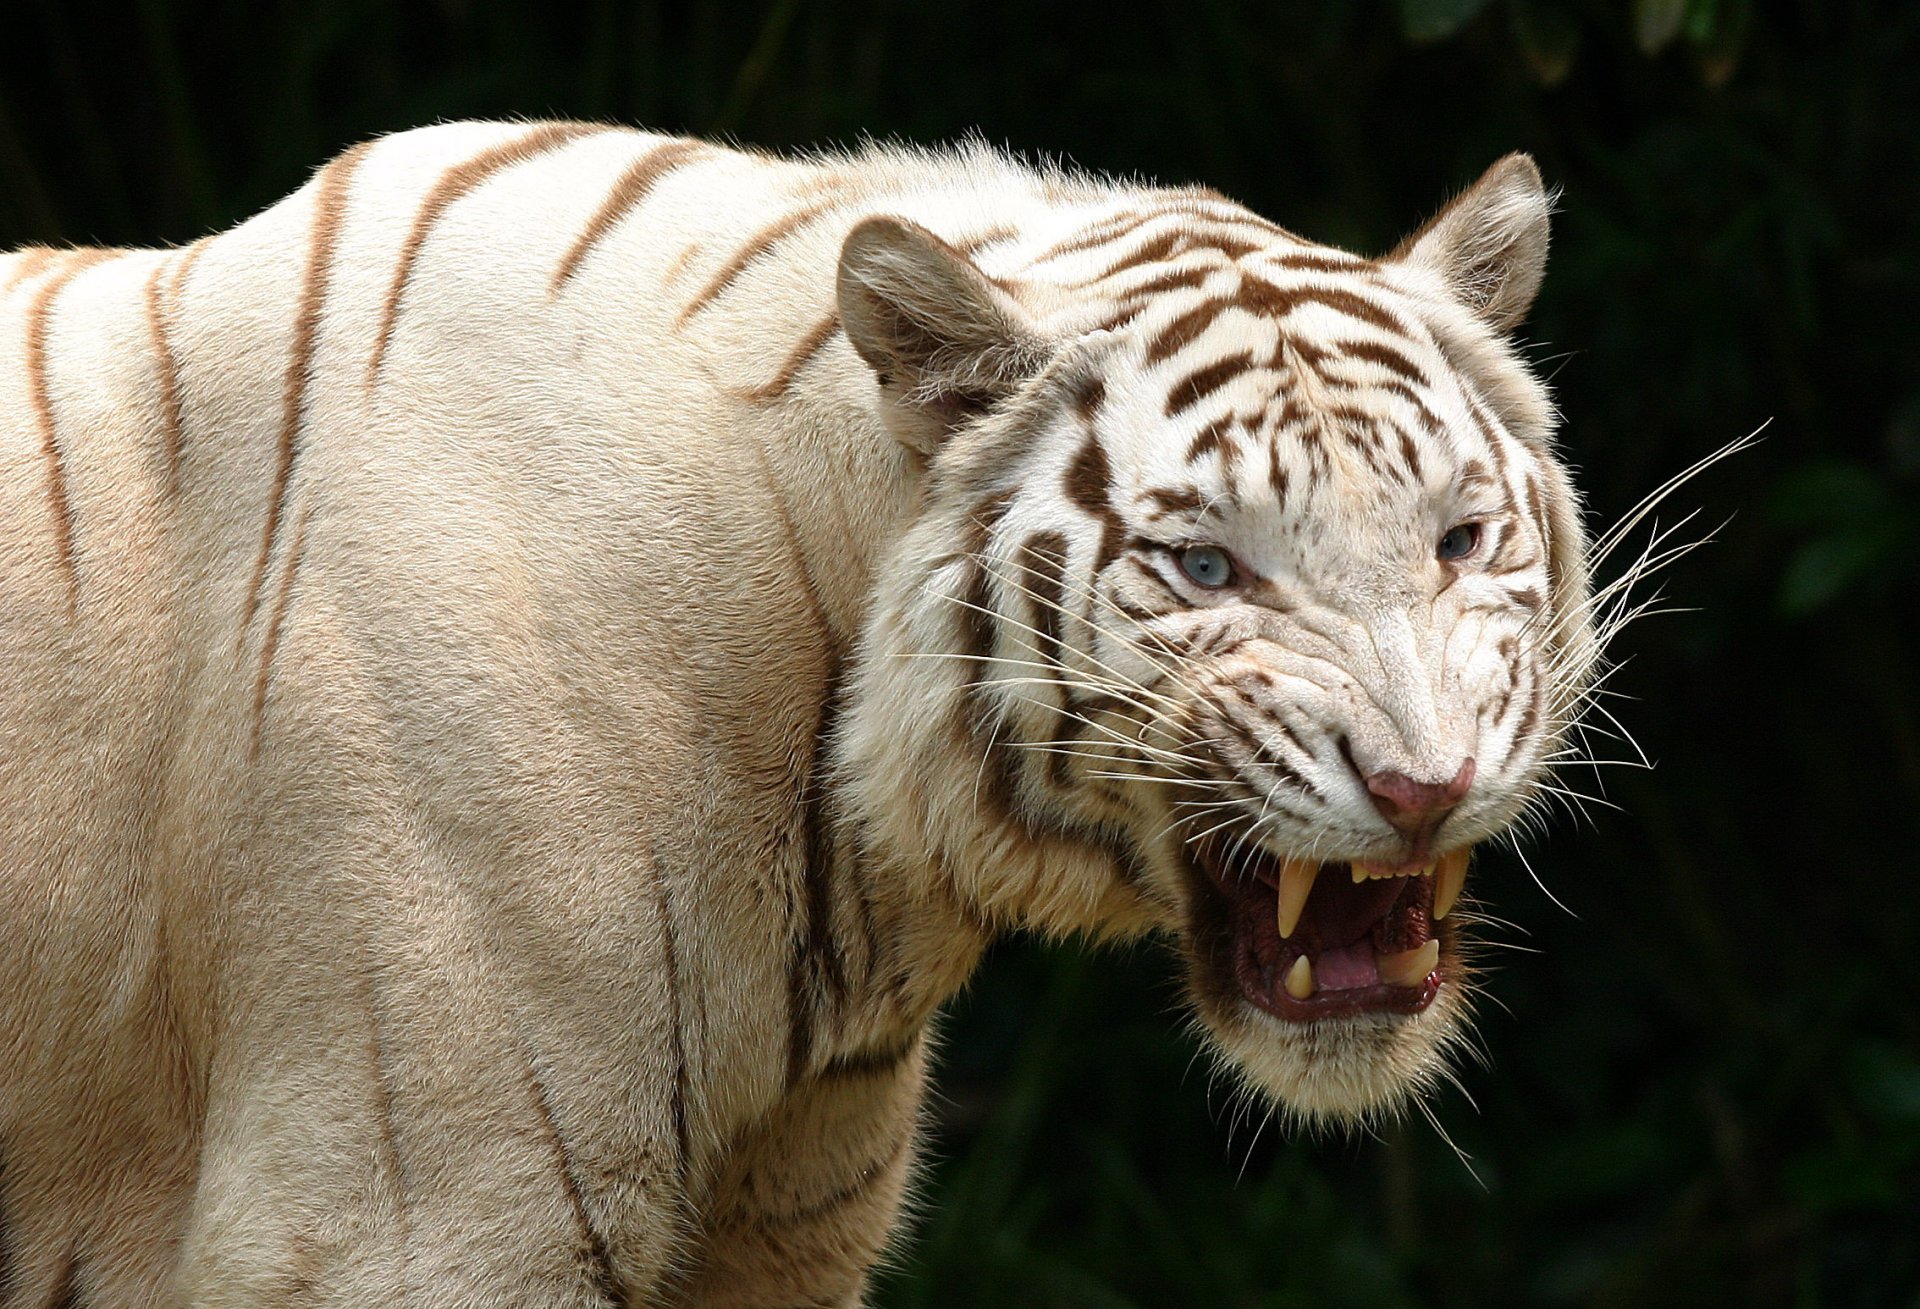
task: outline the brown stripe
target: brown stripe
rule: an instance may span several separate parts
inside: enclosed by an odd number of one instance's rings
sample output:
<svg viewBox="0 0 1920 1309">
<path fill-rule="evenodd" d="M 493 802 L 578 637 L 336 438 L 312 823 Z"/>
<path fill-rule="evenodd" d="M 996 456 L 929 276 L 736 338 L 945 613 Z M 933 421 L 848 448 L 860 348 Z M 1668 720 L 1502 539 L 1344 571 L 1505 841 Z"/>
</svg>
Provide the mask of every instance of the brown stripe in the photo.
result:
<svg viewBox="0 0 1920 1309">
<path fill-rule="evenodd" d="M 57 256 L 68 252 L 45 246 L 32 246 L 13 252 L 20 256 L 20 262 L 9 277 L 0 293 L 11 292 L 16 286 L 40 273 Z"/>
<path fill-rule="evenodd" d="M 1514 740 L 1516 744 L 1530 737 L 1533 733 L 1538 723 L 1542 703 L 1544 682 L 1536 676 L 1530 679 L 1532 685 L 1527 708 L 1516 728 Z"/>
<path fill-rule="evenodd" d="M 347 188 L 356 169 L 372 145 L 362 142 L 330 163 L 319 178 L 289 360 L 283 379 L 282 406 L 277 465 L 260 551 L 255 563 L 243 628 L 250 626 L 258 610 L 267 571 L 285 510 L 298 450 L 298 438 L 304 420 L 306 391 L 311 380 L 314 350 L 330 282 L 334 249 L 347 205 Z"/>
<path fill-rule="evenodd" d="M 175 355 L 169 343 L 165 309 L 162 302 L 161 280 L 168 266 L 164 262 L 156 264 L 146 284 L 145 293 L 145 309 L 160 391 L 160 408 L 167 474 L 167 490 L 176 493 L 182 446 L 182 417 Z"/>
<path fill-rule="evenodd" d="M 1210 454 L 1219 454 L 1224 462 L 1231 462 L 1237 452 L 1232 447 L 1227 435 L 1233 427 L 1233 420 L 1226 416 L 1213 421 L 1199 431 L 1191 441 L 1185 453 L 1186 462 L 1192 463 Z"/>
<path fill-rule="evenodd" d="M 296 522 L 287 553 L 287 559 L 262 647 L 261 658 L 254 689 L 252 750 L 257 756 L 263 725 L 265 700 L 284 619 L 297 572 L 303 557 L 306 514 L 302 513 Z"/>
<path fill-rule="evenodd" d="M 74 252 L 37 292 L 27 309 L 24 363 L 29 383 L 29 398 L 41 436 L 57 555 L 66 583 L 68 616 L 77 617 L 79 582 L 73 546 L 74 520 L 65 482 L 63 457 L 56 435 L 56 421 L 51 398 L 47 353 L 53 301 L 82 270 L 123 253 L 116 249 L 94 248 Z"/>
<path fill-rule="evenodd" d="M 1374 326 L 1384 331 L 1407 337 L 1412 335 L 1406 324 L 1394 313 L 1350 290 L 1326 287 L 1300 287 L 1288 289 L 1273 287 L 1277 303 L 1284 303 L 1286 312 L 1292 312 L 1303 306 L 1317 304 Z"/>
<path fill-rule="evenodd" d="M 452 204 L 499 171 L 590 134 L 611 130 L 603 125 L 569 122 L 542 123 L 516 139 L 488 148 L 467 161 L 446 170 L 428 192 L 406 238 L 383 307 L 381 320 L 366 373 L 366 385 L 370 390 L 377 382 L 416 260 L 438 220 Z M 351 153 L 364 151 L 364 145 Z"/>
<path fill-rule="evenodd" d="M 754 404 L 766 403 L 781 397 L 790 389 L 799 374 L 826 346 L 839 330 L 840 324 L 837 315 L 830 315 L 807 333 L 768 382 L 745 393 L 745 398 Z"/>
<path fill-rule="evenodd" d="M 550 293 L 557 293 L 573 275 L 594 246 L 627 216 L 668 173 L 711 153 L 711 148 L 698 141 L 676 140 L 650 150 L 628 166 L 563 258 L 551 279 Z"/>
<path fill-rule="evenodd" d="M 54 1291 L 48 1302 L 48 1309 L 81 1309 L 82 1304 L 78 1289 L 78 1250 L 70 1250 L 63 1265 L 62 1270 L 55 1284 Z M 3 1291 L 9 1288 L 0 1287 Z"/>
<path fill-rule="evenodd" d="M 1063 680 L 1065 672 L 1062 621 L 1065 603 L 1068 542 L 1058 531 L 1045 531 L 1028 538 L 1022 548 L 1022 570 L 1028 578 L 1041 662 L 1049 666 L 1051 679 L 1061 683 L 1062 702 L 1056 721 L 1057 727 L 1047 759 L 1046 776 L 1054 790 L 1066 790 L 1070 784 L 1071 709 L 1076 699 L 1070 685 Z"/>
<path fill-rule="evenodd" d="M 1217 266 L 1190 266 L 1166 271 L 1146 281 L 1126 288 L 1124 293 L 1130 301 L 1138 301 L 1170 291 L 1182 289 L 1196 289 L 1203 285 L 1208 277 L 1219 270 Z"/>
<path fill-rule="evenodd" d="M 653 853 L 655 904 L 662 928 L 662 953 L 671 1024 L 675 1065 L 671 1110 L 676 1145 L 678 1177 L 683 1187 L 691 1166 L 687 1112 L 688 1068 L 679 964 L 672 898 L 665 865 L 656 849 Z"/>
<path fill-rule="evenodd" d="M 1170 390 L 1164 409 L 1165 417 L 1174 417 L 1224 386 L 1247 370 L 1253 363 L 1251 353 L 1241 352 L 1200 368 L 1184 378 Z"/>
<path fill-rule="evenodd" d="M 1149 519 L 1156 520 L 1174 514 L 1196 513 L 1204 506 L 1205 500 L 1196 487 L 1190 485 L 1175 489 L 1161 488 L 1149 488 L 1139 493 L 1141 499 L 1151 502 L 1152 507 L 1148 515 Z"/>
<path fill-rule="evenodd" d="M 727 290 L 746 268 L 795 231 L 828 213 L 834 208 L 832 202 L 820 202 L 789 213 L 754 235 L 683 309 L 677 323 L 683 325 Z"/>
<path fill-rule="evenodd" d="M 817 1080 L 851 1080 L 894 1073 L 920 1052 L 923 1034 L 917 1030 L 900 1045 L 864 1048 L 835 1057 L 824 1064 L 816 1075 Z"/>
<path fill-rule="evenodd" d="M 1333 352 L 1337 355 L 1366 360 L 1399 377 L 1414 386 L 1423 387 L 1432 385 L 1427 375 L 1409 356 L 1384 343 L 1360 340 L 1343 340 L 1333 344 Z"/>
<path fill-rule="evenodd" d="M 872 1191 L 892 1182 L 910 1158 L 916 1135 L 910 1128 L 884 1158 L 860 1167 L 851 1181 L 815 1201 L 777 1213 L 756 1210 L 748 1221 L 755 1227 L 788 1227 L 814 1221 L 862 1198 Z M 756 1243 L 773 1245 L 777 1250 L 786 1243 L 770 1239 L 765 1232 L 756 1230 L 751 1235 Z M 807 1301 L 816 1306 L 829 1302 L 822 1300 Z M 729 1223 L 722 1232 L 735 1225 Z"/>
<path fill-rule="evenodd" d="M 1068 467 L 1063 478 L 1063 488 L 1072 504 L 1102 523 L 1102 536 L 1093 570 L 1096 575 L 1117 555 L 1126 528 L 1111 502 L 1111 469 L 1107 455 L 1096 434 L 1090 431 L 1085 442 Z"/>
<path fill-rule="evenodd" d="M 1314 252 L 1292 252 L 1278 256 L 1275 261 L 1278 266 L 1290 270 L 1323 272 L 1349 275 L 1373 271 L 1373 263 L 1360 257 L 1334 251 L 1318 251 Z"/>
<path fill-rule="evenodd" d="M 1074 396 L 1076 412 L 1083 423 L 1091 429 L 1097 421 L 1098 415 L 1106 397 L 1106 387 L 1103 379 L 1096 376 L 1087 379 L 1079 385 Z"/>
<path fill-rule="evenodd" d="M 553 1154 L 555 1169 L 574 1219 L 581 1246 L 582 1272 L 595 1293 L 606 1303 L 624 1309 L 629 1303 L 624 1290 L 614 1273 L 604 1239 L 591 1220 L 571 1163 L 570 1154 L 552 1113 L 544 1082 L 523 1035 L 522 1050 L 534 1106 Z"/>
<path fill-rule="evenodd" d="M 369 966 L 365 976 L 367 990 L 369 1057 L 381 1163 L 392 1179 L 396 1203 L 396 1241 L 402 1261 L 402 1286 L 410 1290 L 408 1273 L 411 1260 L 411 1230 L 410 1189 L 401 1157 L 393 1116 L 392 1073 L 382 1030 L 384 1025 L 384 1008 L 379 998 L 377 970 Z M 404 1303 L 409 1297 L 403 1294 L 399 1302 Z"/>
<path fill-rule="evenodd" d="M 1165 210 L 1129 210 L 1103 218 L 1061 240 L 1032 259 L 1028 266 L 1034 267 L 1067 255 L 1084 252 L 1115 243 L 1145 225 L 1164 215 Z"/>
<path fill-rule="evenodd" d="M 1418 481 L 1423 475 L 1422 465 L 1415 441 L 1405 428 L 1394 422 L 1390 425 L 1398 437 L 1401 455 L 1414 480 Z"/>
<path fill-rule="evenodd" d="M 1019 234 L 1017 228 L 1004 224 L 998 224 L 966 237 L 957 239 L 951 243 L 956 251 L 970 258 L 990 247 L 1011 239 Z"/>
<path fill-rule="evenodd" d="M 1171 321 L 1155 337 L 1148 347 L 1144 362 L 1148 367 L 1170 358 L 1203 334 L 1228 306 L 1225 301 L 1209 300 L 1186 311 Z"/>
<path fill-rule="evenodd" d="M 814 1044 L 814 1026 L 820 1015 L 819 1004 L 808 1004 L 809 999 L 822 998 L 837 1006 L 847 995 L 844 962 L 833 932 L 831 883 L 835 874 L 836 853 L 824 804 L 823 778 L 828 747 L 839 712 L 838 673 L 831 675 L 813 739 L 812 755 L 802 788 L 804 931 L 795 934 L 789 968 L 790 1040 L 787 1078 L 791 1088 L 806 1071 Z M 819 989 L 809 984 L 816 978 L 823 984 Z M 816 989 L 825 990 L 825 997 L 816 997 Z"/>
</svg>

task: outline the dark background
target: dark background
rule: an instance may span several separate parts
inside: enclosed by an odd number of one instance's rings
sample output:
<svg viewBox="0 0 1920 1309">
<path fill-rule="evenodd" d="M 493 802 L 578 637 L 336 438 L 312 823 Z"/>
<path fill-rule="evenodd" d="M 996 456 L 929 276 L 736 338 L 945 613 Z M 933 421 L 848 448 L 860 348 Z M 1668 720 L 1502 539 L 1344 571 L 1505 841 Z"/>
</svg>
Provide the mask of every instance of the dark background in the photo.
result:
<svg viewBox="0 0 1920 1309">
<path fill-rule="evenodd" d="M 1601 0 L 1565 5 L 1446 0 L 1367 5 L 1193 0 L 886 5 L 872 0 L 563 6 L 327 0 L 81 5 L 15 0 L 0 45 L 0 241 L 182 242 L 264 206 L 353 139 L 454 116 L 555 114 L 608 118 L 783 147 L 879 135 L 937 142 L 968 132 L 1101 169 L 1214 184 L 1302 233 L 1364 251 L 1381 250 L 1504 151 L 1528 149 L 1564 193 L 1545 293 L 1525 333 L 1566 414 L 1565 441 L 1601 526 L 1696 457 L 1771 420 L 1762 444 L 1711 471 L 1676 498 L 1725 530 L 1667 579 L 1682 615 L 1648 619 L 1618 639 L 1615 709 L 1659 768 L 1568 775 L 1622 807 L 1562 818 L 1527 848 L 1558 909 L 1507 853 L 1483 860 L 1480 885 L 1511 924 L 1479 1029 L 1489 1066 L 1468 1066 L 1432 1111 L 1479 1178 L 1421 1118 L 1371 1137 L 1291 1138 L 1242 1106 L 1195 1052 L 1160 951 L 1097 955 L 1021 943 L 1004 947 L 951 1017 L 926 1215 L 875 1298 L 884 1306 L 1888 1305 L 1920 1307 L 1920 932 L 1916 933 L 1920 519 L 1920 4 Z"/>
</svg>

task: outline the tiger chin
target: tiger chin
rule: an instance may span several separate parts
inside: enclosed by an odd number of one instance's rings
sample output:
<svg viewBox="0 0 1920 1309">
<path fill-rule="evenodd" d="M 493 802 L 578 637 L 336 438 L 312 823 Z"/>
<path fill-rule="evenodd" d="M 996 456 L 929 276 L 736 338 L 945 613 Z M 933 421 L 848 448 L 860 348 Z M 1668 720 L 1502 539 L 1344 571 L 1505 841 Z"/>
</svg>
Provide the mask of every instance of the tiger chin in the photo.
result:
<svg viewBox="0 0 1920 1309">
<path fill-rule="evenodd" d="M 1151 188 L 1023 164 L 979 147 L 780 158 L 588 123 L 456 123 L 358 145 L 257 218 L 178 250 L 27 250 L 0 257 L 0 1028 L 13 1042 L 0 1066 L 0 1302 L 86 1306 L 857 1304 L 896 1230 L 916 1166 L 933 1020 L 1000 933 L 1170 940 L 1199 1026 L 1252 1086 L 1307 1123 L 1364 1122 L 1431 1087 L 1466 1030 L 1471 853 L 1530 806 L 1582 701 L 1594 657 L 1585 539 L 1544 389 L 1510 342 L 1543 277 L 1549 202 L 1531 161 L 1511 155 L 1388 254 L 1372 259 L 1307 242 L 1208 188 Z"/>
</svg>

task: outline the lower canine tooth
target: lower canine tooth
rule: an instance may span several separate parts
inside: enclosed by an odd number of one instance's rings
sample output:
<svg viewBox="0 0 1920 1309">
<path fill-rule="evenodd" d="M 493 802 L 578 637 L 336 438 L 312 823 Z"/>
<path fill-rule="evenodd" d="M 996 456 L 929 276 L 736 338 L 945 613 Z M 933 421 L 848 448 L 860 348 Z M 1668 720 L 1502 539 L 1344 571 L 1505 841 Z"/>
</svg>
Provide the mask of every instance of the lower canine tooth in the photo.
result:
<svg viewBox="0 0 1920 1309">
<path fill-rule="evenodd" d="M 1316 987 L 1311 965 L 1307 956 L 1303 954 L 1299 956 L 1287 972 L 1284 979 L 1284 988 L 1290 996 L 1298 1000 L 1308 999 L 1315 993 Z"/>
<path fill-rule="evenodd" d="M 1432 917 L 1435 922 L 1444 919 L 1457 902 L 1463 888 L 1471 849 L 1465 848 L 1449 853 L 1438 861 L 1435 871 L 1435 887 Z"/>
<path fill-rule="evenodd" d="M 1277 928 L 1282 939 L 1292 936 L 1320 869 L 1320 863 L 1287 859 L 1282 861 L 1277 890 Z"/>
<path fill-rule="evenodd" d="M 1439 956 L 1439 942 L 1437 937 L 1412 950 L 1377 957 L 1377 967 L 1382 981 L 1395 986 L 1414 986 L 1419 984 L 1437 967 Z"/>
</svg>

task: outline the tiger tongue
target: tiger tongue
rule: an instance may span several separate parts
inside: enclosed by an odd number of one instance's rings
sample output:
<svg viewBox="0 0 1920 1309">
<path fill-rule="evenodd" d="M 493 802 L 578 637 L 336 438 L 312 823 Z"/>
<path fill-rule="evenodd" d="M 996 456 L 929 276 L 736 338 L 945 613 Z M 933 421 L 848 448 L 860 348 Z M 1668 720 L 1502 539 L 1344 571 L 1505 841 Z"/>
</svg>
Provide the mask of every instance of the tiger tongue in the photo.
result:
<svg viewBox="0 0 1920 1309">
<path fill-rule="evenodd" d="M 1318 989 L 1323 991 L 1356 989 L 1380 984 L 1381 980 L 1375 952 L 1370 941 L 1362 940 L 1353 944 L 1323 951 L 1312 959 L 1313 976 Z"/>
</svg>

